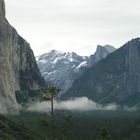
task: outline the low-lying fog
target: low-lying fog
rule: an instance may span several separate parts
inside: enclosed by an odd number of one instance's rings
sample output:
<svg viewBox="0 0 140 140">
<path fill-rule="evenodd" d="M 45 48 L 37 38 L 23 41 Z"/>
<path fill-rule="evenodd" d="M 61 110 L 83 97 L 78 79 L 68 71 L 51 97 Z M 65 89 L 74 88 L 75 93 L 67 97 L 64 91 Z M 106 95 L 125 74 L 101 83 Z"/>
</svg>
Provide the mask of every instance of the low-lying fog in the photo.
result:
<svg viewBox="0 0 140 140">
<path fill-rule="evenodd" d="M 78 97 L 80 98 L 76 98 L 64 101 L 56 101 L 55 99 L 54 104 L 55 111 L 56 110 L 61 110 L 78 111 L 90 111 L 99 110 L 114 111 L 120 109 L 120 107 L 119 105 L 113 103 L 105 105 L 103 105 L 96 103 L 95 102 L 91 100 L 86 97 Z M 46 112 L 50 111 L 50 102 L 36 102 L 28 104 L 28 108 L 27 110 L 29 111 Z M 126 107 L 128 106 L 123 106 L 125 107 L 121 108 L 122 109 L 129 111 L 137 110 L 136 109 L 135 107 L 131 108 Z"/>
</svg>

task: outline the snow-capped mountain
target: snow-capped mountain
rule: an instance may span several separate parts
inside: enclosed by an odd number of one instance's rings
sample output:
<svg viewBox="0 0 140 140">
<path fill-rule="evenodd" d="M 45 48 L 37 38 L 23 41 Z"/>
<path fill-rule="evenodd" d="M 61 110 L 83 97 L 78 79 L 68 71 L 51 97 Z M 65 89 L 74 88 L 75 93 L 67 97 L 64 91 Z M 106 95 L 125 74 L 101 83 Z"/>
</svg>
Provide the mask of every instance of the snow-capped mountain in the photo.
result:
<svg viewBox="0 0 140 140">
<path fill-rule="evenodd" d="M 54 85 L 59 87 L 63 89 L 63 92 L 67 90 L 70 86 L 71 87 L 74 80 L 79 77 L 87 66 L 88 57 L 86 57 L 80 56 L 73 52 L 71 53 L 72 52 L 65 53 L 54 50 L 53 50 L 49 52 L 37 57 L 36 58 L 38 66 L 42 74 L 45 79 Z"/>
<path fill-rule="evenodd" d="M 75 80 L 81 75 L 82 75 L 85 70 L 92 64 L 92 65 L 100 60 L 106 56 L 114 50 L 116 49 L 112 47 L 105 45 L 107 46 L 98 46 L 96 51 L 95 54 L 90 56 L 91 57 L 84 56 L 80 56 L 73 52 L 68 52 L 66 53 L 53 50 L 49 52 L 44 54 L 37 57 L 36 58 L 37 63 L 40 70 L 43 76 L 47 82 L 49 81 L 50 83 L 61 88 L 62 88 L 63 92 L 64 92 L 70 88 Z"/>
</svg>

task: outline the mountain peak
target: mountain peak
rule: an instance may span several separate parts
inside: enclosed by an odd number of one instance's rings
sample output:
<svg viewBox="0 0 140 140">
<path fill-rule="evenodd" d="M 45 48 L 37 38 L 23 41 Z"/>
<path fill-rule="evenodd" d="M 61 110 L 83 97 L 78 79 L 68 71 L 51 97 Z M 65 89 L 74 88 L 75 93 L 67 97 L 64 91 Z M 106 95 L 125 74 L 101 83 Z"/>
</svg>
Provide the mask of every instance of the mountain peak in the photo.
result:
<svg viewBox="0 0 140 140">
<path fill-rule="evenodd" d="M 135 38 L 129 41 L 125 44 L 123 45 L 126 49 L 128 47 L 129 49 L 130 47 L 134 49 L 135 48 L 137 48 L 140 44 L 140 38 Z"/>
<path fill-rule="evenodd" d="M 5 16 L 5 4 L 4 0 L 0 0 L 0 18 L 6 17 Z"/>
<path fill-rule="evenodd" d="M 116 48 L 114 48 L 114 47 L 110 45 L 106 45 L 102 46 L 103 45 L 97 45 L 97 47 L 96 51 L 101 50 L 99 49 L 104 49 L 108 51 L 111 51 L 112 52 L 116 50 Z"/>
<path fill-rule="evenodd" d="M 61 52 L 54 50 L 53 50 L 49 52 L 39 56 L 36 59 L 41 72 L 45 79 L 50 82 L 50 83 L 63 89 L 63 93 L 65 91 L 72 85 L 73 81 L 81 75 L 87 64 L 87 61 L 88 57 L 86 57 L 80 56 L 73 52 Z"/>
<path fill-rule="evenodd" d="M 92 64 L 94 64 L 104 58 L 110 53 L 111 53 L 116 50 L 113 46 L 109 45 L 101 46 L 102 45 L 97 45 L 97 48 L 95 53 L 93 54 L 95 55 L 91 55 L 89 58 L 88 66 L 90 67 L 94 65 Z"/>
<path fill-rule="evenodd" d="M 129 41 L 130 42 L 140 42 L 140 37 L 136 37 L 138 38 L 135 38 Z"/>
<path fill-rule="evenodd" d="M 56 53 L 61 52 L 56 50 L 52 50 L 47 53 Z"/>
</svg>

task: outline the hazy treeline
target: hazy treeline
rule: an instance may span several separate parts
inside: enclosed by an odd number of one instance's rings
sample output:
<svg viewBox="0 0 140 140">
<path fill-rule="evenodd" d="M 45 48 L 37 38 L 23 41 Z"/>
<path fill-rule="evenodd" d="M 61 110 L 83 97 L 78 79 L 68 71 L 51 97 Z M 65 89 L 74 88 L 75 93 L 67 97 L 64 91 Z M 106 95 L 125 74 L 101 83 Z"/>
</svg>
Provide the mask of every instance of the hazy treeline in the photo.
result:
<svg viewBox="0 0 140 140">
<path fill-rule="evenodd" d="M 91 111 L 78 113 L 76 112 L 70 113 L 72 112 L 58 111 L 60 112 L 56 112 L 55 116 L 56 118 L 54 135 L 58 136 L 58 140 L 62 140 L 62 136 L 66 138 L 68 140 L 98 140 L 100 133 L 101 128 L 106 128 L 111 136 L 113 140 L 139 140 L 140 136 L 140 112 L 138 111 L 128 112 L 130 111 Z M 45 114 L 31 113 L 22 113 L 21 116 L 10 118 L 13 120 L 34 130 L 43 136 L 49 137 L 50 133 L 50 129 L 49 122 L 50 119 L 49 114 L 43 113 Z M 65 118 L 66 114 L 71 114 L 71 118 L 69 122 L 65 121 L 64 116 Z"/>
</svg>

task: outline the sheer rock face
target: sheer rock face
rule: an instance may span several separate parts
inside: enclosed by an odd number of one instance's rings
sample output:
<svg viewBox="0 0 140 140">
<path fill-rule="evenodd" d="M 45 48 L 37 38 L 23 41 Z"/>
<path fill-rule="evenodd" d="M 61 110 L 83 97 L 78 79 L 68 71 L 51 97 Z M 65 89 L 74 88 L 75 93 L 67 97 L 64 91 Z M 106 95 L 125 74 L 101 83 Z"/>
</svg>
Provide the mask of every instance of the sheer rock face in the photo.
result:
<svg viewBox="0 0 140 140">
<path fill-rule="evenodd" d="M 91 67 L 96 63 L 103 59 L 109 54 L 115 51 L 117 49 L 115 48 L 114 47 L 110 45 L 106 45 L 104 46 L 98 45 L 96 50 L 95 54 L 90 56 L 88 62 L 88 67 Z"/>
<path fill-rule="evenodd" d="M 44 80 L 41 76 L 36 64 L 33 53 L 31 49 L 29 44 L 21 37 L 20 37 L 16 31 L 7 21 L 5 17 L 5 5 L 3 0 L 0 0 L 0 113 L 18 113 L 18 109 L 15 95 L 15 91 L 20 90 L 25 90 L 37 88 L 45 84 Z"/>
<path fill-rule="evenodd" d="M 5 15 L 5 5 L 4 0 L 0 0 L 0 17 L 3 17 L 4 19 Z"/>
</svg>

